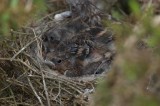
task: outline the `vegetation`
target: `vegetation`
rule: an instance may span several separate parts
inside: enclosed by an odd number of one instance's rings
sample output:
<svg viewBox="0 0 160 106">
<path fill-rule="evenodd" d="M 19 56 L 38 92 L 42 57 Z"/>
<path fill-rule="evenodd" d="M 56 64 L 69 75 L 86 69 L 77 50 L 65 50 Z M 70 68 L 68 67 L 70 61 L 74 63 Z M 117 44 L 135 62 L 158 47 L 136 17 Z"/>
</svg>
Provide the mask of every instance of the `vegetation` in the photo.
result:
<svg viewBox="0 0 160 106">
<path fill-rule="evenodd" d="M 36 16 L 40 16 L 40 12 L 41 14 L 46 11 L 46 7 L 44 1 L 42 0 L 33 0 L 33 3 L 32 0 L 26 0 L 28 1 L 24 0 L 1 0 L 0 7 L 0 37 L 4 36 L 8 36 L 11 30 L 17 30 L 20 26 L 25 25 L 26 25 L 27 22 L 34 21 L 32 20 L 31 20 L 34 15 L 34 17 Z M 36 14 L 38 15 L 35 15 Z"/>
<path fill-rule="evenodd" d="M 104 80 L 100 80 L 101 83 L 98 85 L 96 94 L 95 95 L 95 101 L 96 101 L 94 105 L 103 106 L 158 106 L 160 97 L 159 92 L 159 70 L 160 68 L 158 64 L 160 59 L 159 54 L 159 46 L 160 38 L 159 40 L 160 34 L 159 29 L 160 23 L 160 19 L 159 15 L 155 15 L 156 8 L 155 10 L 154 4 L 149 4 L 147 1 L 147 4 L 141 4 L 141 5 L 136 2 L 132 0 L 130 3 L 131 14 L 127 17 L 122 15 L 123 14 L 118 13 L 123 20 L 120 24 L 112 24 L 112 27 L 116 33 L 117 55 L 114 61 L 113 67 Z M 145 6 L 142 11 L 142 6 Z"/>
<path fill-rule="evenodd" d="M 40 35 L 36 36 L 35 32 L 45 28 L 44 24 L 51 25 L 52 20 L 50 19 L 55 15 L 52 13 L 46 15 L 47 11 L 45 1 L 41 0 L 28 0 L 28 2 L 25 0 L 1 0 L 0 7 L 0 83 L 0 104 L 5 106 L 12 105 L 21 105 L 25 106 L 30 105 L 37 106 L 42 105 L 60 105 L 65 104 L 69 106 L 72 105 L 112 106 L 159 106 L 160 102 L 160 94 L 159 90 L 160 86 L 160 77 L 159 79 L 160 71 L 160 44 L 159 46 L 160 38 L 160 18 L 159 11 L 160 5 L 158 6 L 158 1 L 148 2 L 153 0 L 141 2 L 136 2 L 139 0 L 129 0 L 128 4 L 123 10 L 121 2 L 117 2 L 111 10 L 111 14 L 116 20 L 113 21 L 109 20 L 104 20 L 104 24 L 115 32 L 115 40 L 117 51 L 111 71 L 106 74 L 104 78 L 98 78 L 91 81 L 83 82 L 79 82 L 74 80 L 66 79 L 62 77 L 52 76 L 45 73 L 51 71 L 45 67 L 41 67 L 38 59 L 33 59 L 29 54 L 33 48 L 30 47 L 41 47 Z M 94 88 L 96 86 L 96 90 L 91 99 L 86 93 L 84 96 L 84 88 Z M 35 55 L 40 55 L 42 54 L 40 50 L 36 49 L 40 53 Z M 37 45 L 30 45 L 35 41 Z M 125 11 L 126 8 L 131 11 Z M 32 29 L 33 27 L 37 30 L 36 31 Z M 48 12 L 52 12 L 50 8 Z M 32 22 L 37 19 L 39 21 Z"/>
</svg>

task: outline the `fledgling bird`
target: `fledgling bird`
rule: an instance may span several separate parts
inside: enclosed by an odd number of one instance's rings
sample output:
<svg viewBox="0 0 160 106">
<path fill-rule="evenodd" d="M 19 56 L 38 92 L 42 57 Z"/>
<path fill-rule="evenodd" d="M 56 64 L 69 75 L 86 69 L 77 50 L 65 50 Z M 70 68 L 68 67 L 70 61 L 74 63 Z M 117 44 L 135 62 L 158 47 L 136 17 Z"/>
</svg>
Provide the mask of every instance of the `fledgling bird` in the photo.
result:
<svg viewBox="0 0 160 106">
<path fill-rule="evenodd" d="M 105 71 L 109 68 L 113 56 L 112 51 L 113 51 L 111 46 L 109 46 L 113 44 L 113 34 L 106 31 L 105 30 L 101 23 L 101 19 L 99 14 L 98 13 L 98 9 L 94 6 L 90 0 L 66 0 L 68 4 L 70 7 L 70 11 L 66 11 L 55 15 L 54 18 L 55 19 L 57 18 L 58 25 L 55 29 L 54 25 L 53 28 L 48 29 L 42 37 L 43 41 L 43 50 L 44 54 L 43 56 L 45 61 L 50 64 L 52 69 L 56 70 L 60 73 L 63 74 L 68 77 L 74 77 L 86 75 L 99 74 Z M 67 17 L 68 19 L 69 17 L 69 22 L 65 23 L 63 23 Z M 58 21 L 58 17 L 60 16 L 59 20 Z"/>
</svg>

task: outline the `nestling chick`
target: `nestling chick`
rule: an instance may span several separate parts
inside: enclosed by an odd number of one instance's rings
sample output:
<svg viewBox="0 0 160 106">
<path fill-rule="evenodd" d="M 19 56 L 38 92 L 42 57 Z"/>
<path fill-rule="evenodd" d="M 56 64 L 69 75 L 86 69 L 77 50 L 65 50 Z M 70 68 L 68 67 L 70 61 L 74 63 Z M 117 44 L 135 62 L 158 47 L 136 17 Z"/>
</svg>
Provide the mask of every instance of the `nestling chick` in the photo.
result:
<svg viewBox="0 0 160 106">
<path fill-rule="evenodd" d="M 111 63 L 113 55 L 113 47 L 110 46 L 113 44 L 113 34 L 107 31 L 102 27 L 101 23 L 101 19 L 95 6 L 93 6 L 91 1 L 89 0 L 67 0 L 67 2 L 71 8 L 70 7 L 70 11 L 63 12 L 58 15 L 62 15 L 59 22 L 59 26 L 50 29 L 46 31 L 42 38 L 43 40 L 43 44 L 44 60 L 51 64 L 50 65 L 51 68 L 68 77 L 74 77 L 86 75 L 99 74 L 107 70 L 108 70 L 109 67 Z M 70 21 L 67 23 L 61 23 L 66 20 L 64 19 L 69 16 Z M 54 18 L 58 17 L 56 15 Z"/>
</svg>

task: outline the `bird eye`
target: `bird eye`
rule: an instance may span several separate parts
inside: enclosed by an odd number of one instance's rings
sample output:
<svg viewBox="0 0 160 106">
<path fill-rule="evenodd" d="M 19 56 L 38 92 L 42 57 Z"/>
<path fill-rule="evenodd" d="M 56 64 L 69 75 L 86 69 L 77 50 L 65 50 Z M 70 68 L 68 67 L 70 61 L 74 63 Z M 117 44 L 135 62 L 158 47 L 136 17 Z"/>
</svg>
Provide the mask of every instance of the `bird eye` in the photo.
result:
<svg viewBox="0 0 160 106">
<path fill-rule="evenodd" d="M 71 6 L 71 11 L 75 12 L 76 11 L 76 7 L 75 6 Z"/>
<path fill-rule="evenodd" d="M 63 61 L 60 59 L 59 59 L 52 58 L 51 61 L 55 64 L 59 64 Z"/>
<path fill-rule="evenodd" d="M 61 63 L 63 61 L 61 60 L 57 60 L 57 63 Z"/>
<path fill-rule="evenodd" d="M 52 42 L 54 39 L 54 37 L 51 36 L 50 39 Z"/>
</svg>

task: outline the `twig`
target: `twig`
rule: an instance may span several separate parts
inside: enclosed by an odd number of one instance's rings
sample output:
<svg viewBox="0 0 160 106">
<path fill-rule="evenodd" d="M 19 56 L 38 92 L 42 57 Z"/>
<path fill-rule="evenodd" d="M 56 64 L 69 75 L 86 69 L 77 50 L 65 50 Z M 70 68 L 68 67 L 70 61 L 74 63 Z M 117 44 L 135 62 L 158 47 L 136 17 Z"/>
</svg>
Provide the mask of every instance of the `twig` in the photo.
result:
<svg viewBox="0 0 160 106">
<path fill-rule="evenodd" d="M 8 89 L 10 90 L 12 97 L 13 95 L 13 98 L 15 106 L 17 106 L 17 103 L 13 92 L 11 88 Z"/>
<path fill-rule="evenodd" d="M 0 92 L 2 92 L 6 89 L 10 87 L 12 84 L 8 84 L 7 86 L 0 90 Z M 25 74 L 23 74 L 21 75 L 16 79 L 18 79 L 23 75 Z M 12 81 L 13 81 L 13 80 L 12 79 Z M 1 99 L 1 98 L 0 97 L 0 99 Z"/>
<path fill-rule="evenodd" d="M 44 76 L 43 72 L 41 70 L 42 75 L 43 85 L 45 93 L 47 100 L 48 106 L 51 106 L 49 97 L 47 88 Z"/>
<path fill-rule="evenodd" d="M 11 33 L 16 34 L 27 35 L 31 35 L 31 33 L 18 32 L 18 31 L 11 30 Z"/>
<path fill-rule="evenodd" d="M 41 106 L 45 106 L 44 105 L 41 99 L 34 88 L 31 82 L 29 77 L 27 77 L 28 82 L 35 95 L 39 101 L 41 105 Z"/>
<path fill-rule="evenodd" d="M 43 73 L 42 68 L 40 63 L 38 63 L 39 67 L 40 67 L 41 73 L 43 84 L 44 89 L 47 101 L 48 106 L 51 106 L 50 102 L 50 98 L 49 97 L 47 88 L 45 78 Z M 38 46 L 38 42 L 37 40 L 37 44 Z M 33 29 L 33 31 L 34 31 L 34 30 Z"/>
<path fill-rule="evenodd" d="M 37 70 L 34 69 L 24 62 L 22 60 L 18 59 L 13 59 L 12 61 L 19 62 L 23 64 L 24 66 L 28 67 L 28 68 L 36 73 L 37 73 Z M 11 59 L 9 58 L 0 58 L 0 60 L 9 61 L 11 61 Z"/>
<path fill-rule="evenodd" d="M 59 81 L 59 89 L 58 93 L 54 99 L 55 101 L 60 94 L 61 92 L 61 86 Z"/>
<path fill-rule="evenodd" d="M 13 61 L 14 58 L 15 60 L 16 56 L 17 56 L 22 52 L 31 44 L 35 41 L 37 37 L 35 37 L 35 39 L 34 37 L 32 41 L 31 41 L 18 51 L 10 60 L 11 61 Z"/>
</svg>

